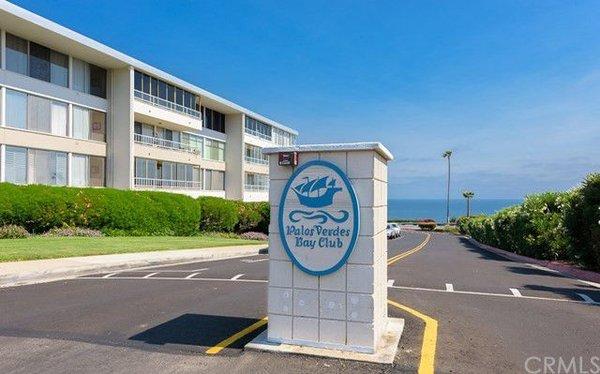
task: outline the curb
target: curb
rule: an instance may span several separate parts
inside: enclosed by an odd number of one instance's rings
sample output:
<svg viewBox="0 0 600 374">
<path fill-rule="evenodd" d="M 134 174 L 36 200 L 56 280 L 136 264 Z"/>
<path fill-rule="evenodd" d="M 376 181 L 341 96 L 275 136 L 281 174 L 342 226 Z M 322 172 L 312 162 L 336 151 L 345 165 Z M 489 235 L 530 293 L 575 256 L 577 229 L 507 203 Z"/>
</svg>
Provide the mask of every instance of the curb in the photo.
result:
<svg viewBox="0 0 600 374">
<path fill-rule="evenodd" d="M 2 273 L 2 264 L 6 267 L 16 266 L 20 264 L 35 268 L 38 263 L 40 268 L 21 272 L 17 271 L 0 275 L 0 288 L 4 288 L 64 280 L 97 273 L 126 270 L 134 268 L 162 265 L 173 265 L 192 262 L 200 262 L 245 257 L 268 253 L 268 244 L 231 247 L 219 247 L 196 249 L 190 249 L 144 252 L 122 254 L 102 255 L 16 262 L 0 263 L 0 273 Z M 61 266 L 60 262 L 67 262 L 71 264 Z M 100 262 L 94 264 L 94 260 Z M 119 260 L 118 256 L 124 258 Z"/>
<path fill-rule="evenodd" d="M 480 248 L 514 261 L 538 265 L 560 273 L 565 276 L 591 282 L 600 283 L 600 273 L 584 270 L 572 265 L 553 261 L 544 260 L 540 260 L 506 251 L 489 245 L 483 244 L 468 236 L 462 236 L 465 238 L 472 244 Z"/>
</svg>

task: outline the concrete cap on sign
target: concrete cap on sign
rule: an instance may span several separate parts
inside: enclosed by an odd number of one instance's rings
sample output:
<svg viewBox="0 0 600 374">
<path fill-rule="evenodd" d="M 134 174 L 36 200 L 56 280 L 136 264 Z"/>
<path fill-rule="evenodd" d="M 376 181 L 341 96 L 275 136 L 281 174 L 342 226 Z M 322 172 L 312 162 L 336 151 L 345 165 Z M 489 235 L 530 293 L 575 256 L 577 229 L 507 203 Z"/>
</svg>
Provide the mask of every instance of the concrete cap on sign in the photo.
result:
<svg viewBox="0 0 600 374">
<path fill-rule="evenodd" d="M 263 154 L 273 154 L 283 152 L 313 152 L 336 151 L 360 151 L 371 150 L 375 151 L 387 160 L 389 161 L 393 160 L 393 155 L 384 145 L 378 142 L 360 142 L 356 143 L 343 143 L 321 144 L 313 144 L 299 145 L 280 147 L 271 147 L 262 149 Z"/>
</svg>

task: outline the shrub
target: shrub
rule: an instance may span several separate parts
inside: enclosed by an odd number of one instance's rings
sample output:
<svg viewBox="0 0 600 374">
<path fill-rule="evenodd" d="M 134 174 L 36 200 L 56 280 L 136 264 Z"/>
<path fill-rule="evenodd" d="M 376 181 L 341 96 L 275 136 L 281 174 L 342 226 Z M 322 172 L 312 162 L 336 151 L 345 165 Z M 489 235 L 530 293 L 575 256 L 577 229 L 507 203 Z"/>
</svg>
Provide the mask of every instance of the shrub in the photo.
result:
<svg viewBox="0 0 600 374">
<path fill-rule="evenodd" d="M 0 226 L 0 239 L 10 239 L 25 238 L 29 236 L 29 234 L 27 230 L 21 226 L 8 224 L 8 225 Z"/>
<path fill-rule="evenodd" d="M 57 227 L 81 227 L 99 230 L 107 234 L 120 233 L 127 235 L 175 235 L 179 236 L 192 235 L 198 232 L 198 224 L 200 220 L 200 211 L 197 200 L 187 196 L 163 192 L 118 190 L 109 188 L 98 189 L 89 188 L 54 187 L 38 185 L 18 186 L 2 182 L 0 186 L 0 224 L 16 224 L 22 226 L 32 233 L 41 233 Z"/>
<path fill-rule="evenodd" d="M 568 207 L 565 212 L 565 229 L 569 236 L 570 245 L 575 257 L 588 267 L 595 270 L 600 270 L 600 173 L 594 173 L 587 176 L 581 187 L 574 192 L 574 195 L 569 202 Z"/>
<path fill-rule="evenodd" d="M 259 232 L 246 232 L 240 235 L 241 240 L 242 239 L 253 240 L 257 240 L 264 241 L 268 240 L 268 236 L 266 234 Z"/>
<path fill-rule="evenodd" d="M 100 237 L 104 235 L 101 231 L 92 229 L 77 227 L 64 227 L 62 228 L 54 228 L 50 230 L 44 234 L 45 236 L 66 237 Z"/>
<path fill-rule="evenodd" d="M 236 226 L 236 232 L 242 233 L 252 231 L 268 233 L 268 229 L 270 212 L 270 207 L 268 203 L 264 202 L 237 202 L 238 215 L 239 219 L 238 223 Z"/>
<path fill-rule="evenodd" d="M 198 200 L 200 205 L 201 215 L 199 228 L 203 231 L 216 231 L 233 232 L 239 220 L 237 203 L 235 202 L 215 197 L 200 197 Z"/>
<path fill-rule="evenodd" d="M 427 219 L 417 222 L 418 227 L 422 230 L 426 231 L 430 231 L 434 230 L 437 226 L 437 224 L 434 220 L 430 219 Z"/>
</svg>

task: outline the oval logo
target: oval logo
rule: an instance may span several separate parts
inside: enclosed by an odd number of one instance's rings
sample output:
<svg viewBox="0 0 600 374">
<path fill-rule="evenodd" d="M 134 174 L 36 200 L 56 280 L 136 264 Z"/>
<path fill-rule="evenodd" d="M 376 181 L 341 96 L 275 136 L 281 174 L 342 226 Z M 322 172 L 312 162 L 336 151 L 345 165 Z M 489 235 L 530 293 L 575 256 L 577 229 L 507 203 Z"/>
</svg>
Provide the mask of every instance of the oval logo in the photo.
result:
<svg viewBox="0 0 600 374">
<path fill-rule="evenodd" d="M 301 165 L 292 175 L 285 186 L 280 199 L 278 223 L 280 236 L 284 248 L 294 264 L 303 271 L 312 275 L 325 275 L 337 271 L 348 259 L 356 243 L 359 231 L 360 213 L 356 194 L 346 174 L 333 163 L 321 160 L 314 160 Z"/>
</svg>

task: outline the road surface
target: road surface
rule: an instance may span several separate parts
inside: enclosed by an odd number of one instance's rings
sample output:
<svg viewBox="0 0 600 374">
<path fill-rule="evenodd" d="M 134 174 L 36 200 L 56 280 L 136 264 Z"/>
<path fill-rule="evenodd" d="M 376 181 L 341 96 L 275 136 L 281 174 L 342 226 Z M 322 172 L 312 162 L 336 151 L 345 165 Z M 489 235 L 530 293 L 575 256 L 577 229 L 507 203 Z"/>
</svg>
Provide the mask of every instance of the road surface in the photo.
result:
<svg viewBox="0 0 600 374">
<path fill-rule="evenodd" d="M 584 369 L 593 369 L 591 359 L 600 355 L 600 303 L 600 288 L 546 270 L 507 260 L 472 246 L 462 238 L 448 234 L 407 232 L 400 238 L 389 241 L 389 316 L 405 318 L 406 324 L 394 366 L 386 366 L 301 356 L 243 351 L 243 346 L 266 327 L 260 328 L 214 354 L 206 354 L 207 350 L 265 317 L 268 262 L 265 255 L 209 262 L 200 262 L 101 274 L 75 279 L 42 284 L 0 289 L 0 373 L 57 372 L 192 372 L 231 373 L 266 372 L 270 373 L 407 372 L 425 371 L 432 363 L 438 373 L 524 372 L 541 369 L 545 357 L 580 360 Z"/>
</svg>

